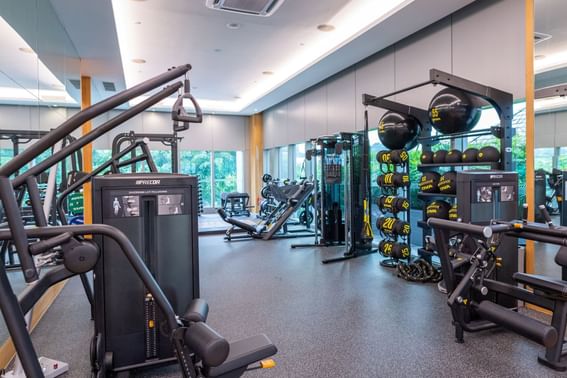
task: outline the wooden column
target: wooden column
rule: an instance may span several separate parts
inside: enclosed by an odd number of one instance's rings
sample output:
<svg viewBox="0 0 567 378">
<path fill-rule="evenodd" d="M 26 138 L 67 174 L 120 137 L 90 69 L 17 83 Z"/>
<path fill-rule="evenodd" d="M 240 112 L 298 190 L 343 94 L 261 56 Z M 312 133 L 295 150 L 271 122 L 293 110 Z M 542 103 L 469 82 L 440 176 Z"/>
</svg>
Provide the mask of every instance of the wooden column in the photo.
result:
<svg viewBox="0 0 567 378">
<path fill-rule="evenodd" d="M 263 113 L 251 115 L 249 122 L 249 160 L 250 188 L 251 206 L 253 206 L 253 211 L 257 211 L 259 203 L 259 195 L 262 185 L 261 177 L 263 173 Z"/>
<path fill-rule="evenodd" d="M 535 182 L 534 157 L 534 151 L 535 147 L 534 140 L 535 133 L 534 132 L 535 119 L 534 110 L 535 81 L 534 72 L 534 41 L 533 37 L 534 33 L 534 0 L 525 0 L 525 90 L 526 112 L 526 201 L 529 206 L 528 220 L 534 221 L 535 211 L 535 191 L 534 186 Z M 526 241 L 526 246 L 525 267 L 527 273 L 535 273 L 535 253 L 533 241 Z"/>
<path fill-rule="evenodd" d="M 84 224 L 92 224 L 92 199 L 91 186 L 90 182 L 83 185 L 84 213 Z M 91 106 L 91 78 L 88 76 L 81 76 L 81 110 Z M 83 171 L 88 172 L 92 172 L 92 144 L 85 145 L 82 150 L 83 166 Z M 92 127 L 91 120 L 82 125 L 82 135 L 84 135 L 91 131 Z"/>
</svg>

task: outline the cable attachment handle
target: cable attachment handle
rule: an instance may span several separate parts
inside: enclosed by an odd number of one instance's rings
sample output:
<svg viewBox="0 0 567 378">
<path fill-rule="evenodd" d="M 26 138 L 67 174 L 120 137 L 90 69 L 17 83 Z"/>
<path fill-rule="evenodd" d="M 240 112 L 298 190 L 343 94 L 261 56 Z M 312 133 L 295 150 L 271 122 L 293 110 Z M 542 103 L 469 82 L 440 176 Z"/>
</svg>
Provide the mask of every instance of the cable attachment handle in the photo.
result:
<svg viewBox="0 0 567 378">
<path fill-rule="evenodd" d="M 184 94 L 179 95 L 173 106 L 171 114 L 172 114 L 173 126 L 175 132 L 184 131 L 189 129 L 190 123 L 202 123 L 203 117 L 202 111 L 197 101 L 190 92 L 190 81 L 186 78 L 184 81 Z M 190 100 L 195 110 L 195 114 L 191 115 L 187 113 L 184 107 L 184 99 Z"/>
</svg>

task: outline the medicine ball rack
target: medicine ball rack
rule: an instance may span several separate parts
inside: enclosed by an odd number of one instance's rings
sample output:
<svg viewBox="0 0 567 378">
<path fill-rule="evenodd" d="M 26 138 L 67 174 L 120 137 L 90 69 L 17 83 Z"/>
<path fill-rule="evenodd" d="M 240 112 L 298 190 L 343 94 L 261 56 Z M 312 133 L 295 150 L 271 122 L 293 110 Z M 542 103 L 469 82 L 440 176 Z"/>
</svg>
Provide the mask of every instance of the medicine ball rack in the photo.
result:
<svg viewBox="0 0 567 378">
<path fill-rule="evenodd" d="M 512 138 L 515 132 L 512 126 L 513 110 L 513 95 L 498 89 L 477 83 L 473 81 L 436 69 L 430 69 L 429 80 L 380 96 L 372 96 L 368 94 L 363 94 L 363 104 L 381 108 L 417 118 L 423 127 L 418 141 L 422 146 L 422 151 L 432 151 L 432 146 L 442 140 L 450 140 L 489 135 L 497 137 L 500 141 L 500 159 L 499 163 L 489 162 L 428 164 L 421 164 L 417 167 L 421 172 L 442 167 L 477 167 L 484 166 L 494 170 L 513 171 L 512 152 Z M 411 91 L 418 88 L 431 85 L 435 86 L 440 84 L 445 87 L 457 89 L 471 95 L 479 97 L 489 103 L 496 111 L 499 117 L 500 125 L 485 129 L 442 135 L 432 135 L 432 128 L 427 110 L 386 99 L 395 95 Z M 416 222 L 423 230 L 423 245 L 426 246 L 426 237 L 432 234 L 425 221 L 427 202 L 436 199 L 456 199 L 457 194 L 429 193 L 418 192 L 418 197 L 424 203 L 423 210 L 424 220 Z M 419 247 L 418 254 L 430 262 L 432 256 L 437 256 L 436 252 Z"/>
<path fill-rule="evenodd" d="M 382 197 L 385 202 L 392 201 L 390 207 L 390 211 L 387 211 L 378 204 L 378 206 L 383 215 L 385 221 L 383 225 L 390 222 L 390 232 L 387 232 L 377 224 L 377 227 L 383 237 L 379 249 L 380 254 L 387 258 L 379 262 L 384 267 L 394 268 L 398 266 L 400 260 L 411 261 L 411 249 L 410 245 L 411 231 L 406 235 L 401 235 L 394 231 L 395 223 L 401 220 L 411 225 L 411 207 L 409 195 L 409 182 L 407 186 L 380 186 L 380 195 L 377 199 L 378 203 Z M 408 151 L 402 149 L 400 153 L 404 153 L 407 159 L 405 163 L 400 164 L 392 163 L 387 164 L 387 171 L 381 169 L 381 173 L 386 175 L 400 173 L 409 177 L 410 172 Z M 407 209 L 403 210 L 395 208 L 395 201 L 401 200 L 407 201 Z M 385 150 L 386 154 L 390 155 L 393 151 L 389 150 Z M 399 249 L 399 253 L 394 253 L 396 245 Z M 382 168 L 384 163 L 379 161 Z M 406 250 L 407 256 L 403 258 Z"/>
</svg>

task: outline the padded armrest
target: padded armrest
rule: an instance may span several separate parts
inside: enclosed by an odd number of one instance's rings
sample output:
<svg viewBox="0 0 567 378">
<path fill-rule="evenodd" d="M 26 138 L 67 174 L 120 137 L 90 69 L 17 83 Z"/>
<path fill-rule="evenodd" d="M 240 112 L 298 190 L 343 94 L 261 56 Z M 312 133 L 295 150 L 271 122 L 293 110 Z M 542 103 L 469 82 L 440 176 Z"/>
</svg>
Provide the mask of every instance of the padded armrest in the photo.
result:
<svg viewBox="0 0 567 378">
<path fill-rule="evenodd" d="M 274 344 L 270 341 L 266 335 L 261 334 L 231 343 L 228 356 L 224 363 L 216 367 L 205 366 L 205 376 L 210 377 L 220 377 L 235 370 L 246 368 L 249 365 L 267 358 L 277 353 L 277 349 Z"/>
<path fill-rule="evenodd" d="M 184 322 L 206 322 L 209 310 L 208 302 L 200 298 L 196 298 L 198 299 L 193 299 L 185 311 L 185 313 L 179 318 Z"/>
<path fill-rule="evenodd" d="M 514 273 L 513 277 L 517 282 L 531 286 L 536 289 L 552 294 L 558 294 L 564 297 L 565 300 L 567 300 L 567 282 L 559 279 L 554 279 L 546 276 L 531 274 L 516 272 L 518 273 Z"/>
</svg>

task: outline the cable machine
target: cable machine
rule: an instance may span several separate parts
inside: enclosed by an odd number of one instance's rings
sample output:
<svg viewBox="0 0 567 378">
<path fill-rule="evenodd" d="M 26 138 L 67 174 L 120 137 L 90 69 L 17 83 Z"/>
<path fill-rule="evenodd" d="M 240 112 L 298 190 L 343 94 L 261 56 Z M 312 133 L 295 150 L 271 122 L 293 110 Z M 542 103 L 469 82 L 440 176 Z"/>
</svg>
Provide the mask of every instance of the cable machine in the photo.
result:
<svg viewBox="0 0 567 378">
<path fill-rule="evenodd" d="M 334 135 L 316 138 L 309 141 L 313 147 L 306 151 L 306 160 L 312 160 L 312 172 L 315 184 L 316 210 L 314 216 L 315 232 L 314 243 L 308 244 L 294 244 L 291 248 L 312 247 L 326 247 L 344 245 L 345 250 L 342 256 L 322 260 L 324 264 L 347 260 L 377 252 L 372 247 L 372 238 L 364 237 L 366 220 L 364 215 L 364 192 L 362 188 L 367 177 L 362 171 L 362 165 L 365 143 L 364 133 L 355 133 L 341 132 Z"/>
</svg>

